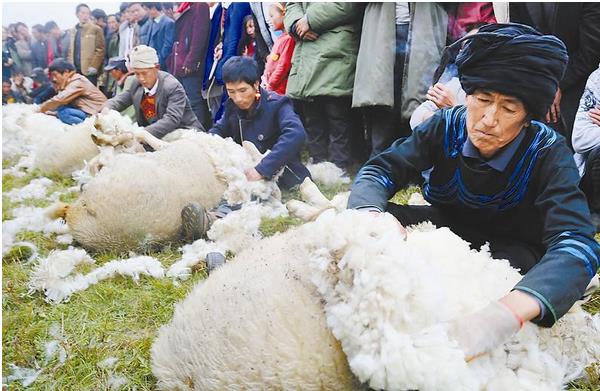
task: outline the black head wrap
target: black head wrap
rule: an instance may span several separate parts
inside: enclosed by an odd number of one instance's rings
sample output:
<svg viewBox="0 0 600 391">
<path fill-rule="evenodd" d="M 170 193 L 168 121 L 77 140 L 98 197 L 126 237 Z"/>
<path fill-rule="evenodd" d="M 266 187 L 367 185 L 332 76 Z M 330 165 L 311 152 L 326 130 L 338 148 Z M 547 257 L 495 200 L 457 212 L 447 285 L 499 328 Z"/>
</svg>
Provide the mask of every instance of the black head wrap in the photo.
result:
<svg viewBox="0 0 600 391">
<path fill-rule="evenodd" d="M 456 58 L 462 88 L 470 95 L 477 89 L 487 89 L 515 97 L 521 100 L 534 118 L 541 118 L 545 116 L 553 100 L 566 68 L 568 57 L 564 43 L 554 36 L 541 34 L 533 28 L 525 25 L 511 23 L 509 24 L 492 24 L 481 27 L 477 33 L 463 38 L 445 49 L 448 53 L 458 45 L 467 42 Z M 441 70 L 446 66 L 447 56 L 442 59 Z M 439 68 L 433 80 L 437 80 L 441 73 Z"/>
</svg>

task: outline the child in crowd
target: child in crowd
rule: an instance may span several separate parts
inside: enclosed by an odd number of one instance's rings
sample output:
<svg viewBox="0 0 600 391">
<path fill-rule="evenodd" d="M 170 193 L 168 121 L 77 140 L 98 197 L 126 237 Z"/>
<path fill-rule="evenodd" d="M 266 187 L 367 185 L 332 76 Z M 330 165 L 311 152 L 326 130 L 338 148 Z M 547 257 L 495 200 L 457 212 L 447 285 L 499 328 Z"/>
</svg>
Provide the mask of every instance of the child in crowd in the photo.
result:
<svg viewBox="0 0 600 391">
<path fill-rule="evenodd" d="M 11 80 L 2 80 L 2 105 L 17 103 L 25 103 L 23 97 L 19 93 L 12 90 L 11 87 Z"/>
<path fill-rule="evenodd" d="M 269 56 L 268 55 L 263 78 L 263 84 L 266 89 L 277 93 L 281 95 L 285 95 L 288 77 L 291 67 L 291 61 L 295 46 L 295 41 L 284 28 L 284 23 L 285 7 L 282 3 L 276 2 L 270 8 L 270 14 L 274 29 L 283 32 L 277 39 Z"/>
<path fill-rule="evenodd" d="M 255 38 L 256 36 L 254 22 L 252 15 L 248 15 L 243 19 L 242 30 L 242 36 L 239 42 L 238 49 L 238 55 L 241 55 L 250 57 L 254 57 L 255 45 Z"/>
</svg>

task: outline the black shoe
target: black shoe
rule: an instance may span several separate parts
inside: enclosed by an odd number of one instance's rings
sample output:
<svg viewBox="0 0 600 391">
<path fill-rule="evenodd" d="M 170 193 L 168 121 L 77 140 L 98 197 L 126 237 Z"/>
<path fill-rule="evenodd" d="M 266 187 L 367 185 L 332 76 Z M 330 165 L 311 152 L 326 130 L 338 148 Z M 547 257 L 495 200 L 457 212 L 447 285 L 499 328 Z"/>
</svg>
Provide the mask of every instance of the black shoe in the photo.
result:
<svg viewBox="0 0 600 391">
<path fill-rule="evenodd" d="M 187 242 L 192 242 L 205 237 L 207 232 L 210 228 L 211 222 L 207 212 L 202 206 L 196 203 L 190 203 L 183 208 L 181 212 L 182 226 L 182 233 L 183 239 Z"/>
<path fill-rule="evenodd" d="M 221 266 L 225 263 L 225 258 L 223 254 L 219 252 L 211 252 L 206 255 L 206 259 L 207 271 L 209 275 L 214 269 L 215 269 Z"/>
</svg>

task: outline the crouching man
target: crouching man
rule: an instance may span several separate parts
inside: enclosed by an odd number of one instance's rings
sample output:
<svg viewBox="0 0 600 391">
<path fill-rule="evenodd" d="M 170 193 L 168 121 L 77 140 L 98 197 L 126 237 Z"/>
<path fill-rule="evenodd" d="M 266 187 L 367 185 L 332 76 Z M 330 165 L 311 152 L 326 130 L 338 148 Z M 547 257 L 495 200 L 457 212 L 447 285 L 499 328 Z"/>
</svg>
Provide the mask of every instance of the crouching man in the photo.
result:
<svg viewBox="0 0 600 391">
<path fill-rule="evenodd" d="M 389 212 L 404 226 L 429 220 L 438 226 L 447 226 L 477 248 L 489 241 L 492 257 L 507 260 L 525 275 L 512 291 L 473 314 L 465 314 L 448 325 L 448 333 L 464 351 L 468 360 L 490 351 L 506 341 L 528 320 L 546 328 L 551 326 L 591 289 L 590 281 L 596 274 L 600 261 L 600 247 L 593 237 L 594 232 L 586 199 L 578 187 L 579 175 L 570 151 L 564 139 L 552 129 L 532 118 L 543 118 L 552 102 L 568 61 L 565 45 L 554 36 L 544 36 L 527 26 L 511 24 L 482 26 L 478 34 L 458 40 L 467 42 L 457 59 L 461 83 L 467 95 L 465 105 L 441 110 L 415 129 L 409 139 L 396 141 L 390 148 L 368 161 L 358 174 L 352 187 L 348 207 L 378 213 Z M 398 206 L 387 201 L 427 168 L 433 170 L 423 189 L 424 197 L 432 206 Z"/>
<path fill-rule="evenodd" d="M 82 122 L 90 115 L 97 113 L 106 101 L 105 95 L 84 76 L 75 72 L 75 66 L 62 58 L 58 58 L 49 64 L 49 71 L 51 76 L 51 80 L 58 92 L 56 95 L 45 102 L 39 108 L 40 112 L 45 113 L 53 111 L 62 122 L 71 125 L 77 124 Z"/>
<path fill-rule="evenodd" d="M 155 49 L 144 45 L 139 45 L 132 49 L 129 55 L 129 67 L 135 75 L 136 79 L 129 88 L 106 102 L 103 108 L 115 110 L 120 112 L 132 105 L 136 108 L 137 123 L 153 136 L 160 139 L 172 131 L 182 128 L 193 128 L 198 130 L 205 131 L 193 112 L 183 87 L 177 79 L 168 73 L 159 70 L 158 57 Z"/>
</svg>

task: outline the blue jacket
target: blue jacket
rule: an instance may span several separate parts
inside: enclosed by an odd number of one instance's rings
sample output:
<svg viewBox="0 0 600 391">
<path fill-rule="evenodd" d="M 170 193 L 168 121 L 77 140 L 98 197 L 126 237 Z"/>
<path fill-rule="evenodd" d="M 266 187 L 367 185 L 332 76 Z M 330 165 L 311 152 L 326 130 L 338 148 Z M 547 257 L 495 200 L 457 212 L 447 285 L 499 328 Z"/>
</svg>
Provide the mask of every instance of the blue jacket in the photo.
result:
<svg viewBox="0 0 600 391">
<path fill-rule="evenodd" d="M 165 15 L 162 15 L 158 23 L 151 19 L 147 22 L 149 24 L 148 31 L 148 41 L 147 45 L 155 49 L 157 52 L 161 69 L 166 71 L 167 69 L 166 59 L 170 55 L 173 48 L 175 32 L 175 23 L 172 19 Z"/>
<path fill-rule="evenodd" d="M 264 177 L 269 179 L 285 167 L 284 174 L 280 177 L 279 184 L 285 188 L 289 188 L 301 182 L 310 175 L 308 169 L 300 162 L 300 151 L 304 144 L 306 136 L 303 125 L 295 111 L 289 98 L 261 89 L 261 98 L 257 105 L 248 111 L 241 110 L 229 98 L 225 103 L 225 110 L 222 117 L 209 132 L 225 138 L 230 137 L 239 144 L 243 141 L 251 141 L 261 153 L 271 150 L 255 168 Z"/>
<path fill-rule="evenodd" d="M 370 160 L 357 174 L 348 203 L 348 207 L 358 209 L 376 208 L 382 211 L 386 209 L 387 200 L 409 183 L 411 179 L 423 171 L 433 167 L 431 174 L 423 189 L 424 198 L 455 222 L 469 225 L 492 239 L 518 240 L 540 248 L 543 255 L 537 264 L 527 271 L 515 288 L 535 296 L 546 308 L 545 315 L 534 323 L 543 326 L 551 326 L 572 307 L 575 301 L 580 299 L 587 285 L 598 269 L 600 262 L 600 246 L 594 239 L 594 229 L 585 197 L 578 187 L 579 174 L 564 138 L 545 125 L 535 121 L 526 130 L 522 140 L 504 172 L 472 170 L 466 165 L 461 152 L 466 141 L 466 111 L 464 105 L 439 111 L 427 121 L 417 127 L 409 138 L 397 141 L 388 149 Z"/>
<path fill-rule="evenodd" d="M 245 2 L 232 2 L 227 9 L 224 22 L 223 35 L 224 40 L 223 45 L 223 54 L 217 65 L 214 76 L 216 80 L 216 85 L 223 85 L 222 74 L 222 67 L 227 60 L 237 54 L 237 48 L 242 35 L 242 26 L 243 20 L 246 16 L 251 14 L 251 9 L 249 3 Z M 214 62 L 214 49 L 218 41 L 218 37 L 220 30 L 220 22 L 223 9 L 220 3 L 216 8 L 211 21 L 211 26 L 209 44 L 206 56 L 206 60 L 203 89 L 208 89 L 211 70 Z"/>
</svg>

